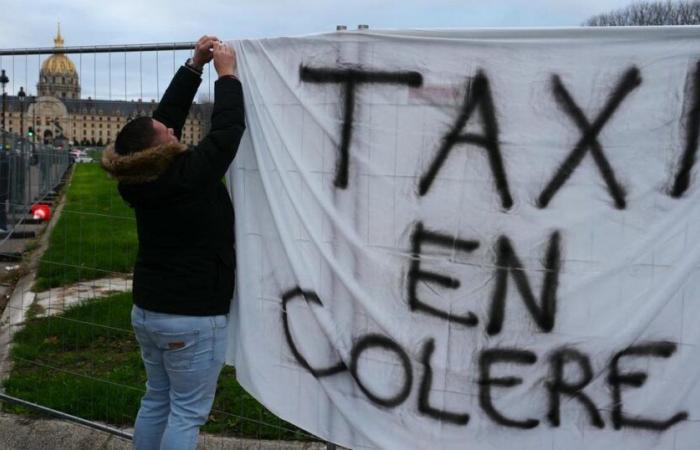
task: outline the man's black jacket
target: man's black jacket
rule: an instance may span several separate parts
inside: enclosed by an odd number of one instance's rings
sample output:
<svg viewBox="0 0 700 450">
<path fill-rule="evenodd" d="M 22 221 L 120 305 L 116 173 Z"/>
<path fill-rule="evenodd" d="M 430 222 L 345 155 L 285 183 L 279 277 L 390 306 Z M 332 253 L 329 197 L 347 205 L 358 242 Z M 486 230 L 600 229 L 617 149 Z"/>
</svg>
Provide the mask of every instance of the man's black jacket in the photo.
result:
<svg viewBox="0 0 700 450">
<path fill-rule="evenodd" d="M 215 82 L 215 98 L 210 131 L 198 145 L 191 149 L 180 143 L 162 145 L 124 156 L 117 154 L 112 147 L 105 150 L 102 166 L 117 179 L 120 194 L 135 210 L 139 243 L 139 250 L 134 270 L 133 291 L 134 304 L 151 311 L 185 315 L 214 315 L 227 313 L 233 293 L 235 276 L 234 213 L 230 198 L 221 180 L 235 155 L 245 127 L 242 89 L 239 81 L 233 78 L 222 78 Z M 201 79 L 189 69 L 181 67 L 172 80 L 152 117 L 169 126 L 180 139 L 185 121 Z"/>
</svg>

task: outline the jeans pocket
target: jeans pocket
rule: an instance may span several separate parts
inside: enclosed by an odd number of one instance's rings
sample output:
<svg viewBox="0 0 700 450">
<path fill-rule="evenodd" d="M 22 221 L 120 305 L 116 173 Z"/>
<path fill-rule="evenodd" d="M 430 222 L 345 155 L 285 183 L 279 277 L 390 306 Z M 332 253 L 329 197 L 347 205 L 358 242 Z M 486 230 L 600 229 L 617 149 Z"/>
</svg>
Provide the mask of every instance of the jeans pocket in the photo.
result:
<svg viewBox="0 0 700 450">
<path fill-rule="evenodd" d="M 228 315 L 217 315 L 215 316 L 211 316 L 212 326 L 212 328 L 216 329 L 220 329 L 227 328 L 228 324 Z"/>
<path fill-rule="evenodd" d="M 167 370 L 187 370 L 191 368 L 192 362 L 199 339 L 199 330 L 182 332 L 152 332 L 158 346 L 163 351 L 163 364 Z"/>
</svg>

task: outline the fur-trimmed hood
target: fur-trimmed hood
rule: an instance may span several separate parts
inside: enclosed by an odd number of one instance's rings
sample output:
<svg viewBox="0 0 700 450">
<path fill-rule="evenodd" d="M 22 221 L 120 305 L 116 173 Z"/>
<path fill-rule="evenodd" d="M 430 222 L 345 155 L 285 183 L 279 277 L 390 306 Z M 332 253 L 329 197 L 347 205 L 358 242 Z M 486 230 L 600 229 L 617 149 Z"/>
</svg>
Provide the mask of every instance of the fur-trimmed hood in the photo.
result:
<svg viewBox="0 0 700 450">
<path fill-rule="evenodd" d="M 101 164 L 104 170 L 121 183 L 128 184 L 136 184 L 145 183 L 157 179 L 170 165 L 174 157 L 186 151 L 188 147 L 180 142 L 164 144 L 126 155 L 121 155 L 116 152 L 113 145 L 108 146 L 103 153 Z"/>
</svg>

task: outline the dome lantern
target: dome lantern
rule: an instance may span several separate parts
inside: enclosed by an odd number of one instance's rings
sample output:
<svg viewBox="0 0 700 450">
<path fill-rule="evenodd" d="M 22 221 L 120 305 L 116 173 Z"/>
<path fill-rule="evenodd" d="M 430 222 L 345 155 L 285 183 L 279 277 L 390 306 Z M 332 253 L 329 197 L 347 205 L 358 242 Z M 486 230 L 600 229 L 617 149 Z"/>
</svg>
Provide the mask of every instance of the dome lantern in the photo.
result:
<svg viewBox="0 0 700 450">
<path fill-rule="evenodd" d="M 57 36 L 54 39 L 55 48 L 63 48 L 64 44 L 64 41 L 61 35 L 60 28 L 60 22 L 58 22 Z"/>
</svg>

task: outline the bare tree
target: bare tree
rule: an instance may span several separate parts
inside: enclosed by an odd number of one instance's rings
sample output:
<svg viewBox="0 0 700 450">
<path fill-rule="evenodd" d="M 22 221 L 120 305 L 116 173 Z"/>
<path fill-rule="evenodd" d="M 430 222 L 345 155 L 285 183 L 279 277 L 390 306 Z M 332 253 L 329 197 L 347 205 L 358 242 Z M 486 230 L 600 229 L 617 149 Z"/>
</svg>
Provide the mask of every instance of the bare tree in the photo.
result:
<svg viewBox="0 0 700 450">
<path fill-rule="evenodd" d="M 700 1 L 696 0 L 688 1 L 689 0 L 673 1 L 669 0 L 665 2 L 659 1 L 654 2 L 646 1 L 641 1 L 621 9 L 591 17 L 583 24 L 587 26 L 632 26 L 675 25 L 691 25 L 700 24 Z"/>
</svg>

